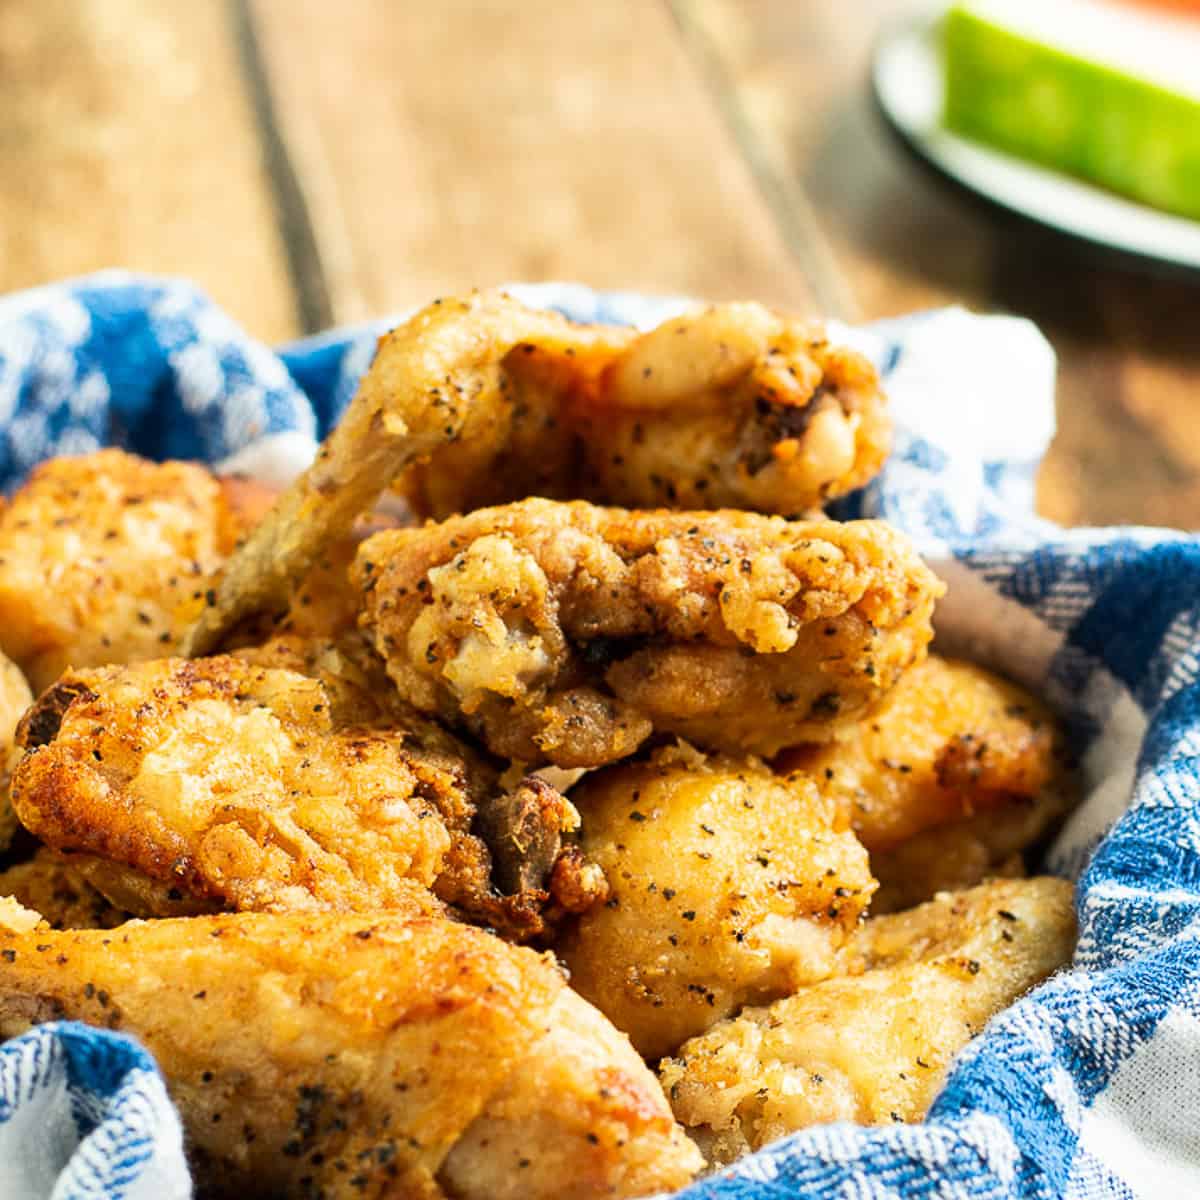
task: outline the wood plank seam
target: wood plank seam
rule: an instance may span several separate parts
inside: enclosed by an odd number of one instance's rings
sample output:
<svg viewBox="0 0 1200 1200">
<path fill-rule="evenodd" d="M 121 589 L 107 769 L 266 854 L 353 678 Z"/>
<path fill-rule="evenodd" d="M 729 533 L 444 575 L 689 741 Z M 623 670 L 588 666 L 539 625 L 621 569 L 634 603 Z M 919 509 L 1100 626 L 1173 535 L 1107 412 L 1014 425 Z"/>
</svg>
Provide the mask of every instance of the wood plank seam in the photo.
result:
<svg viewBox="0 0 1200 1200">
<path fill-rule="evenodd" d="M 267 174 L 270 181 L 293 289 L 298 322 L 303 333 L 314 333 L 329 327 L 334 322 L 328 284 L 306 198 L 279 127 L 267 72 L 261 56 L 258 35 L 248 0 L 229 0 L 230 23 L 263 150 Z"/>
<path fill-rule="evenodd" d="M 754 131 L 753 125 L 726 74 L 701 22 L 693 18 L 688 0 L 664 0 L 686 47 L 748 167 L 789 251 L 796 259 L 824 315 L 850 322 L 860 318 L 858 307 L 820 228 L 811 204 L 789 174 L 773 161 L 773 157 Z"/>
</svg>

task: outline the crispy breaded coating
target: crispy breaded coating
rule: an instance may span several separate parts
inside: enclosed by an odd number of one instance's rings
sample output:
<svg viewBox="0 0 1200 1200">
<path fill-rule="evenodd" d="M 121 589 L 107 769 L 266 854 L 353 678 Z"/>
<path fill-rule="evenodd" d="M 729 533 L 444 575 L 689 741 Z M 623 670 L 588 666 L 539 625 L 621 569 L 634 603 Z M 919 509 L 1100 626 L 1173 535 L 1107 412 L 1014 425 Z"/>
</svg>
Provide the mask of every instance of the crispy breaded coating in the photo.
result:
<svg viewBox="0 0 1200 1200">
<path fill-rule="evenodd" d="M 799 516 L 867 482 L 878 472 L 889 449 L 890 425 L 874 369 L 858 353 L 830 345 L 819 327 L 781 317 L 754 303 L 730 303 L 688 313 L 645 333 L 584 350 L 527 343 L 505 359 L 506 385 L 485 432 L 445 446 L 407 472 L 401 485 L 417 513 L 438 518 L 536 495 L 634 507 L 737 508 Z"/>
<path fill-rule="evenodd" d="M 85 879 L 72 861 L 42 846 L 29 860 L 10 867 L 0 873 L 0 896 L 11 897 L 24 907 L 36 911 L 55 929 L 109 929 L 128 920 L 128 913 L 115 907 Z"/>
<path fill-rule="evenodd" d="M 362 622 L 403 698 L 475 733 L 496 753 L 520 761 L 590 768 L 628 756 L 654 729 L 677 734 L 709 749 L 768 754 L 801 741 L 824 737 L 859 714 L 927 651 L 933 602 L 944 589 L 903 536 L 880 522 L 798 522 L 731 511 L 712 513 L 635 512 L 535 499 L 416 529 L 378 533 L 361 546 L 353 571 L 363 595 Z"/>
<path fill-rule="evenodd" d="M 542 909 L 551 899 L 560 842 L 527 892 L 504 896 L 493 887 L 491 854 L 471 828 L 481 805 L 494 799 L 495 772 L 427 720 L 397 726 L 393 710 L 374 722 L 360 720 L 369 702 L 353 703 L 316 677 L 224 656 L 205 660 L 167 660 L 67 674 L 39 700 L 22 725 L 19 742 L 28 752 L 17 770 L 13 803 L 24 825 L 53 847 L 95 856 L 130 871 L 97 875 L 95 885 L 145 916 L 177 913 L 175 892 L 237 910 L 378 909 L 408 901 L 411 891 L 433 887 L 444 900 L 518 938 L 542 932 Z M 540 781 L 525 781 L 516 792 L 535 792 L 559 836 L 578 820 L 566 800 Z M 572 878 L 568 900 L 585 906 L 592 901 Z"/>
<path fill-rule="evenodd" d="M 11 774 L 20 753 L 15 746 L 14 741 L 17 724 L 33 700 L 29 686 L 19 667 L 0 653 L 0 852 L 9 846 L 19 824 L 12 810 L 9 797 Z"/>
<path fill-rule="evenodd" d="M 588 775 L 571 793 L 582 815 L 582 845 L 587 857 L 603 869 L 612 889 L 608 902 L 587 912 L 555 947 L 568 966 L 572 985 L 624 1031 L 644 1057 L 657 1058 L 749 1003 L 763 1003 L 836 971 L 839 949 L 867 906 L 873 887 L 865 851 L 810 779 L 782 780 L 758 760 L 706 757 L 682 745 L 661 750 L 648 761 L 616 766 Z"/>
<path fill-rule="evenodd" d="M 25 671 L 36 694 L 50 685 L 67 666 L 84 667 L 149 659 L 171 653 L 202 608 L 209 578 L 262 508 L 241 480 L 225 486 L 201 465 L 179 462 L 153 463 L 113 448 L 82 457 L 54 459 L 39 466 L 0 514 L 0 647 Z"/>
<path fill-rule="evenodd" d="M 171 659 L 67 673 L 34 706 L 17 736 L 27 753 L 14 775 L 13 804 L 23 824 L 49 845 L 112 859 L 201 898 L 212 898 L 238 909 L 342 908 L 388 907 L 414 883 L 428 888 L 438 877 L 455 829 L 465 827 L 472 815 L 460 768 L 409 750 L 406 735 L 336 724 L 326 689 L 316 679 L 224 657 L 197 661 Z"/>
<path fill-rule="evenodd" d="M 865 482 L 878 471 L 888 448 L 889 425 L 874 370 L 850 350 L 829 347 L 822 334 L 750 304 L 725 305 L 679 318 L 644 336 L 611 326 L 571 324 L 556 314 L 528 309 L 504 293 L 487 292 L 435 302 L 383 338 L 350 406 L 316 457 L 231 563 L 183 650 L 194 656 L 218 648 L 226 634 L 249 614 L 283 608 L 293 583 L 397 479 L 419 513 L 444 516 L 467 507 L 539 495 L 592 498 L 608 503 L 712 508 L 730 505 L 795 515 Z"/>
<path fill-rule="evenodd" d="M 1055 878 L 996 881 L 959 894 L 944 894 L 917 909 L 868 921 L 854 947 L 862 974 L 826 980 L 764 1008 L 752 1008 L 683 1045 L 676 1058 L 665 1060 L 659 1073 L 677 1115 L 699 1142 L 711 1165 L 724 1165 L 795 1130 L 840 1119 L 871 1124 L 922 1120 L 943 1083 L 954 1055 L 997 1013 L 1071 959 L 1076 933 L 1071 884 Z"/>
<path fill-rule="evenodd" d="M 675 1123 L 654 1077 L 605 1020 L 568 989 L 550 961 L 466 926 L 410 915 L 240 914 L 128 924 L 117 931 L 0 933 L 0 1036 L 14 1036 L 40 1020 L 65 1017 L 132 1033 L 155 1055 L 183 1120 L 202 1195 L 320 1195 L 329 1200 L 374 1197 L 472 1200 L 631 1197 L 682 1186 L 695 1173 L 700 1157 Z"/>
<path fill-rule="evenodd" d="M 838 741 L 789 751 L 778 762 L 782 770 L 806 770 L 843 809 L 872 857 L 872 868 L 882 884 L 873 910 L 888 911 L 917 904 L 941 890 L 971 886 L 991 874 L 1011 874 L 1017 867 L 1010 859 L 1036 840 L 1079 799 L 1078 782 L 1070 768 L 1065 735 L 1051 710 L 1025 690 L 972 663 L 932 655 L 908 671 L 851 732 Z"/>
</svg>

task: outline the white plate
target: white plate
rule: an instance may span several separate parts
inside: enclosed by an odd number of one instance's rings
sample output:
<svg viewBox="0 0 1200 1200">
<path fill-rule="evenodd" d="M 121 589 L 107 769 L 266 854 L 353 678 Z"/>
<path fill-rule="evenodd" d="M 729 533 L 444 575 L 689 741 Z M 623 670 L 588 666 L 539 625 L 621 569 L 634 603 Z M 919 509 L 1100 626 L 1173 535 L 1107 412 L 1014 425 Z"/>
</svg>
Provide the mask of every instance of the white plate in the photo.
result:
<svg viewBox="0 0 1200 1200">
<path fill-rule="evenodd" d="M 1200 222 L 1165 214 L 1063 175 L 1033 165 L 952 134 L 941 125 L 944 79 L 936 28 L 947 5 L 941 5 L 909 17 L 881 40 L 874 57 L 872 77 L 877 104 L 890 126 L 920 158 L 957 183 L 1006 210 L 1099 247 L 1173 267 L 1200 270 Z"/>
</svg>

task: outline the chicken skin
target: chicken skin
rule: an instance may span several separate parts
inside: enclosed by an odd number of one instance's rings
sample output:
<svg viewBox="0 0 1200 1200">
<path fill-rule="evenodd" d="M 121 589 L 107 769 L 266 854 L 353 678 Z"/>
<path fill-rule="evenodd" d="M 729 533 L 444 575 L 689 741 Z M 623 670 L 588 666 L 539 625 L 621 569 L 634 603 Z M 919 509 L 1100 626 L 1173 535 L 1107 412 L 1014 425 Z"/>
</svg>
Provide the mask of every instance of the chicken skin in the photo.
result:
<svg viewBox="0 0 1200 1200">
<path fill-rule="evenodd" d="M 1078 799 L 1078 783 L 1069 767 L 1064 732 L 1045 705 L 1021 688 L 974 664 L 932 655 L 906 673 L 849 735 L 834 743 L 793 749 L 779 758 L 781 770 L 806 770 L 841 808 L 871 855 L 872 869 L 881 883 L 872 911 L 894 911 L 922 902 L 937 892 L 972 886 L 988 875 L 1020 873 L 1019 852 L 1041 837 Z"/>
<path fill-rule="evenodd" d="M 200 1196 L 290 1195 L 337 1200 L 476 1200 L 571 1200 L 639 1196 L 683 1186 L 700 1166 L 698 1153 L 675 1124 L 658 1084 L 624 1038 L 566 986 L 551 961 L 470 927 L 409 912 L 389 914 L 237 914 L 127 924 L 115 931 L 0 933 L 0 1036 L 13 1036 L 42 1020 L 68 1018 L 132 1033 L 155 1055 L 183 1120 Z"/>
<path fill-rule="evenodd" d="M 47 688 L 67 666 L 85 667 L 149 659 L 171 653 L 203 607 L 208 580 L 262 510 L 257 489 L 240 481 L 221 482 L 200 465 L 180 462 L 154 463 L 114 449 L 76 458 L 57 458 L 39 466 L 0 514 L 0 646 L 26 673 L 35 693 Z"/>
<path fill-rule="evenodd" d="M 1071 885 L 1059 879 L 1000 880 L 957 894 L 944 894 L 914 910 L 868 920 L 848 956 L 863 973 L 817 983 L 765 1008 L 751 1008 L 690 1041 L 661 1066 L 661 1077 L 676 1114 L 702 1146 L 711 1165 L 722 1165 L 798 1129 L 839 1119 L 871 1124 L 922 1120 L 943 1083 L 954 1055 L 1002 1009 L 1070 960 L 1076 936 Z"/>
<path fill-rule="evenodd" d="M 644 1057 L 657 1058 L 749 1003 L 765 1003 L 836 971 L 839 949 L 864 912 L 873 888 L 865 850 L 809 779 L 782 780 L 758 760 L 707 757 L 683 746 L 659 751 L 649 761 L 615 766 L 588 776 L 571 793 L 583 817 L 583 850 L 605 872 L 611 890 L 608 902 L 587 912 L 555 947 L 570 969 L 572 985 L 624 1031 Z"/>
<path fill-rule="evenodd" d="M 183 649 L 189 656 L 212 652 L 247 615 L 284 608 L 293 586 L 390 484 L 398 483 L 420 515 L 446 516 L 469 507 L 543 495 L 633 505 L 740 506 L 789 515 L 802 513 L 865 482 L 879 470 L 887 450 L 890 426 L 873 368 L 850 350 L 829 347 L 822 334 L 750 304 L 726 305 L 678 318 L 643 336 L 630 329 L 571 323 L 554 313 L 529 309 L 500 291 L 436 301 L 380 340 L 376 356 L 349 407 L 307 471 L 296 481 L 230 564 Z"/>
<path fill-rule="evenodd" d="M 19 824 L 12 810 L 9 796 L 12 771 L 20 753 L 15 746 L 15 735 L 17 724 L 34 699 L 22 671 L 10 660 L 0 653 L 0 852 L 10 845 Z"/>
<path fill-rule="evenodd" d="M 447 445 L 407 472 L 400 484 L 417 514 L 440 518 L 535 495 L 633 507 L 736 508 L 788 516 L 806 513 L 868 481 L 878 472 L 890 446 L 890 427 L 874 368 L 856 352 L 829 344 L 820 328 L 786 319 L 754 303 L 731 303 L 686 313 L 645 334 L 627 334 L 623 345 L 600 344 L 587 353 L 578 348 L 525 343 L 505 359 L 502 393 L 485 431 Z"/>
<path fill-rule="evenodd" d="M 510 907 L 492 888 L 489 850 L 471 829 L 492 773 L 481 761 L 447 752 L 458 743 L 427 721 L 406 726 L 350 720 L 349 702 L 317 678 L 228 656 L 192 661 L 177 659 L 67 673 L 36 704 L 21 725 L 18 741 L 27 752 L 14 776 L 14 808 L 25 827 L 57 849 L 97 856 L 189 896 L 238 910 L 385 909 L 409 901 L 412 891 L 433 887 L 441 897 L 497 925 L 510 921 L 516 936 L 537 920 L 523 895 Z M 545 784 L 533 780 L 518 787 L 565 824 L 574 810 Z"/>
<path fill-rule="evenodd" d="M 798 522 L 731 511 L 712 513 L 635 512 L 535 499 L 416 529 L 381 532 L 362 544 L 353 571 L 364 600 L 361 621 L 404 700 L 467 728 L 503 758 L 568 767 L 595 767 L 627 756 L 654 730 L 676 734 L 706 748 L 764 755 L 803 741 L 828 737 L 890 688 L 901 672 L 926 654 L 933 604 L 944 588 L 901 534 L 878 522 Z"/>
</svg>

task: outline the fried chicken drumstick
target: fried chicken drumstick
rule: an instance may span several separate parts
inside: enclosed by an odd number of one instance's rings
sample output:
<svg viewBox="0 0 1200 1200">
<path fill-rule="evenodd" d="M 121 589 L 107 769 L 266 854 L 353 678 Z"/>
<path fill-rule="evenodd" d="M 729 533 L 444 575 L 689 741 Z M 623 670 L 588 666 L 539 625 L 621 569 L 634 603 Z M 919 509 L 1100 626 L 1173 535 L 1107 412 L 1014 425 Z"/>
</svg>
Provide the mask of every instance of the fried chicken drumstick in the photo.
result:
<svg viewBox="0 0 1200 1200">
<path fill-rule="evenodd" d="M 135 1034 L 155 1056 L 183 1120 L 201 1196 L 289 1195 L 339 1200 L 576 1200 L 640 1196 L 683 1186 L 700 1166 L 698 1153 L 675 1123 L 658 1084 L 624 1038 L 567 986 L 550 961 L 467 926 L 399 911 L 390 915 L 242 914 L 130 923 L 114 931 L 0 933 L 0 1037 L 15 1036 L 41 1020 L 70 1018 Z"/>
<path fill-rule="evenodd" d="M 924 656 L 931 635 L 930 614 L 943 588 L 903 536 L 881 522 L 799 522 L 732 511 L 705 513 L 639 512 L 534 499 L 415 529 L 385 531 L 362 543 L 352 574 L 363 595 L 361 621 L 402 697 L 420 709 L 466 727 L 503 758 L 592 768 L 627 756 L 654 730 L 678 734 L 706 748 L 767 755 L 802 741 L 825 738 L 889 689 L 903 671 Z"/>
<path fill-rule="evenodd" d="M 678 318 L 643 336 L 629 329 L 572 324 L 556 314 L 527 308 L 501 292 L 436 302 L 381 339 L 375 358 L 349 407 L 308 468 L 230 563 L 183 651 L 191 656 L 210 652 L 240 620 L 256 612 L 284 608 L 292 585 L 388 486 L 397 482 L 421 514 L 442 517 L 469 507 L 543 495 L 634 505 L 739 506 L 793 516 L 866 482 L 877 472 L 888 449 L 889 425 L 873 369 L 850 350 L 831 348 L 820 334 L 749 304 L 728 305 Z"/>
<path fill-rule="evenodd" d="M 14 807 L 24 825 L 51 847 L 97 857 L 136 875 L 88 872 L 88 879 L 118 903 L 144 915 L 175 915 L 136 876 L 148 877 L 170 891 L 236 910 L 330 909 L 364 911 L 408 903 L 414 889 L 433 888 L 444 900 L 519 938 L 541 931 L 541 911 L 556 883 L 569 876 L 568 904 L 591 902 L 580 880 L 603 884 L 560 847 L 558 836 L 575 821 L 570 805 L 540 780 L 527 780 L 505 802 L 492 767 L 440 728 L 394 703 L 381 713 L 345 672 L 334 676 L 335 655 L 302 657 L 292 643 L 198 661 L 173 659 L 67 673 L 39 700 L 22 722 L 18 742 L 27 750 L 14 779 Z M 531 876 L 517 872 L 518 894 L 502 896 L 493 885 L 491 851 L 472 829 L 479 810 L 496 803 L 531 806 L 550 823 L 549 837 L 536 845 Z M 268 664 L 306 664 L 312 675 Z"/>
</svg>

